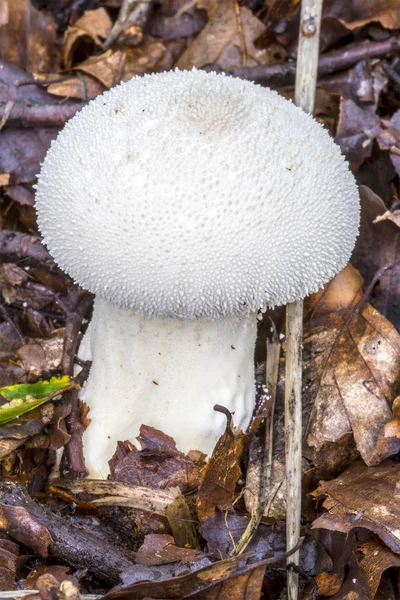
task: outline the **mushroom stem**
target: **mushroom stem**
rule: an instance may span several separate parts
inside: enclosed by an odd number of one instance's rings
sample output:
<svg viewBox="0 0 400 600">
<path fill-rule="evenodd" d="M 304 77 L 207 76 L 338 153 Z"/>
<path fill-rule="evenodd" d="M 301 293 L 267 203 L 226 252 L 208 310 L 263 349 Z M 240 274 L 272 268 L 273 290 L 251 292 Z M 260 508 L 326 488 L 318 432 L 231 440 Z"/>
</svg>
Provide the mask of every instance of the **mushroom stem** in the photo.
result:
<svg viewBox="0 0 400 600">
<path fill-rule="evenodd" d="M 303 302 L 300 300 L 287 305 L 286 324 L 287 348 L 286 363 L 285 396 L 286 473 L 287 485 L 287 550 L 293 548 L 298 542 L 300 534 L 301 506 L 302 441 L 302 403 L 301 398 L 302 376 L 302 360 Z M 306 112 L 312 114 L 314 106 L 319 54 L 319 42 L 323 0 L 302 0 L 301 4 L 300 27 L 296 71 L 295 94 L 295 102 Z M 298 594 L 298 575 L 292 571 L 288 571 L 288 600 L 297 600 Z M 299 552 L 297 552 L 287 561 L 299 565 Z"/>
<path fill-rule="evenodd" d="M 84 447 L 86 463 L 91 476 L 105 478 L 108 473 L 108 462 L 116 448 L 117 441 L 132 440 L 139 434 L 140 426 L 146 424 L 166 432 L 174 438 L 179 450 L 199 449 L 209 455 L 225 426 L 225 416 L 212 410 L 215 403 L 221 404 L 234 414 L 235 425 L 245 428 L 248 424 L 254 405 L 254 352 L 256 336 L 257 315 L 224 317 L 217 320 L 201 318 L 195 320 L 169 319 L 139 315 L 133 310 L 119 308 L 96 296 L 91 326 L 83 341 L 85 357 L 93 359 L 93 365 L 81 397 L 90 407 L 91 423 L 84 435 Z"/>
</svg>

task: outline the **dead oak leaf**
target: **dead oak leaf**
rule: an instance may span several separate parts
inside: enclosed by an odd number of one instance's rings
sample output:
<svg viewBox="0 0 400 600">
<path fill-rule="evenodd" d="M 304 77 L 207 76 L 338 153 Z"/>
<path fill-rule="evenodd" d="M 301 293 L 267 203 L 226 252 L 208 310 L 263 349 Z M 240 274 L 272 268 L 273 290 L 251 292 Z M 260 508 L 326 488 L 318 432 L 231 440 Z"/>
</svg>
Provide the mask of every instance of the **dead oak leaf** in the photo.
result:
<svg viewBox="0 0 400 600">
<path fill-rule="evenodd" d="M 200 68 L 206 64 L 217 63 L 225 69 L 241 66 L 242 53 L 243 49 L 241 45 L 239 27 L 242 28 L 245 50 L 248 66 L 253 66 L 258 63 L 256 59 L 258 51 L 254 45 L 255 40 L 265 31 L 266 27 L 251 11 L 244 7 L 240 7 L 240 26 L 237 17 L 235 4 L 234 0 L 223 0 L 219 2 L 213 1 L 208 11 L 208 22 L 194 41 L 183 54 L 177 63 L 177 67 L 182 70 L 194 67 Z"/>
<path fill-rule="evenodd" d="M 329 511 L 315 520 L 312 525 L 312 529 L 325 529 L 337 531 L 348 534 L 353 528 L 364 528 L 376 533 L 393 552 L 400 554 L 400 531 L 399 527 L 400 511 L 400 505 L 396 496 L 396 485 L 400 478 L 400 464 L 394 461 L 387 460 L 378 467 L 368 467 L 361 462 L 357 462 L 336 479 L 329 481 L 322 481 L 317 490 L 312 493 L 314 497 L 326 496 L 323 506 Z"/>
<path fill-rule="evenodd" d="M 352 431 L 359 452 L 367 465 L 376 465 L 388 457 L 397 453 L 400 448 L 400 440 L 386 437 L 385 427 L 392 419 L 391 404 L 399 393 L 398 372 L 400 368 L 400 336 L 388 321 L 367 303 L 362 304 L 357 311 L 355 307 L 362 294 L 362 279 L 357 271 L 349 265 L 340 273 L 321 291 L 309 297 L 306 303 L 306 315 L 304 339 L 304 360 L 306 389 L 304 395 L 306 404 L 312 404 L 309 420 L 308 444 L 315 449 L 317 464 L 319 451 L 325 442 L 338 442 L 343 435 Z"/>
<path fill-rule="evenodd" d="M 48 555 L 49 548 L 53 543 L 52 537 L 46 527 L 38 523 L 31 517 L 26 509 L 22 507 L 0 504 L 0 531 L 4 532 L 11 536 L 15 540 L 28 546 L 41 556 L 46 558 Z"/>
</svg>

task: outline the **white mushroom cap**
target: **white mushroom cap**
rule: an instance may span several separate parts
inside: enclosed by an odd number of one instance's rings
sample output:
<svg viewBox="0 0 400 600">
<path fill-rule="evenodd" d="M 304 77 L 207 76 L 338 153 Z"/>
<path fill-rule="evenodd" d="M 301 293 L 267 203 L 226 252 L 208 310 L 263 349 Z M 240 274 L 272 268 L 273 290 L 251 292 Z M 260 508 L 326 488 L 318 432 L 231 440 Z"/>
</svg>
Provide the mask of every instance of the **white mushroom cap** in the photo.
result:
<svg viewBox="0 0 400 600">
<path fill-rule="evenodd" d="M 245 81 L 218 74 L 193 70 L 137 77 L 101 95 L 69 121 L 48 152 L 39 179 L 36 200 L 39 226 L 54 260 L 82 286 L 122 308 L 130 308 L 142 314 L 191 319 L 248 312 L 293 301 L 319 289 L 346 264 L 353 248 L 359 225 L 359 202 L 355 182 L 339 149 L 319 123 L 273 91 Z"/>
</svg>

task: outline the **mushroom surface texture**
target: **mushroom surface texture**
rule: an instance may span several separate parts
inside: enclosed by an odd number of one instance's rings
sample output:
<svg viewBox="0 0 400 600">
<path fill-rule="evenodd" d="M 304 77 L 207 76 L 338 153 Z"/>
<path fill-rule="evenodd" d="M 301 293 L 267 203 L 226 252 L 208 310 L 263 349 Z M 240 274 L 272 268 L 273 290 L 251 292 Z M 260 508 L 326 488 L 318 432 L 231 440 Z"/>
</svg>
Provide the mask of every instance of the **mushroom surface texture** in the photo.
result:
<svg viewBox="0 0 400 600">
<path fill-rule="evenodd" d="M 135 439 L 143 422 L 173 436 L 180 450 L 199 449 L 209 454 L 225 425 L 225 417 L 212 409 L 216 402 L 234 412 L 234 423 L 244 429 L 250 422 L 255 397 L 253 359 L 258 311 L 299 299 L 317 290 L 345 266 L 353 249 L 359 226 L 359 200 L 355 181 L 340 151 L 324 128 L 298 107 L 267 88 L 223 75 L 194 70 L 168 72 L 135 78 L 99 96 L 68 122 L 49 150 L 40 173 L 36 196 L 39 228 L 55 261 L 82 286 L 96 294 L 93 319 L 83 343 L 85 357 L 94 361 L 81 397 L 89 404 L 92 421 L 84 435 L 85 456 L 91 475 L 107 476 L 109 461 L 118 440 Z"/>
</svg>

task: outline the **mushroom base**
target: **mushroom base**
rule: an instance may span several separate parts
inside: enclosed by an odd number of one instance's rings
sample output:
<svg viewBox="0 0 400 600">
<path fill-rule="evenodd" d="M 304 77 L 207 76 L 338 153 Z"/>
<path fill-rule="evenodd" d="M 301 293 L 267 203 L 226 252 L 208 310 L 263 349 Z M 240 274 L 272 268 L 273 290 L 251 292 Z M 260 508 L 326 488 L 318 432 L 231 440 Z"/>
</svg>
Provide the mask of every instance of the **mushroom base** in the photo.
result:
<svg viewBox="0 0 400 600">
<path fill-rule="evenodd" d="M 179 450 L 186 452 L 194 448 L 210 455 L 219 436 L 224 432 L 226 417 L 212 409 L 215 404 L 223 405 L 232 412 L 235 425 L 244 429 L 248 425 L 253 411 L 255 395 L 254 374 L 254 353 L 257 325 L 256 315 L 224 317 L 218 320 L 199 319 L 191 321 L 180 319 L 164 319 L 139 315 L 132 310 L 120 309 L 97 296 L 91 325 L 81 345 L 80 356 L 93 361 L 88 380 L 80 396 L 89 405 L 91 422 L 84 435 L 84 451 L 88 470 L 91 477 L 106 477 L 109 471 L 108 460 L 112 457 L 118 441 L 135 439 L 142 424 L 150 425 L 173 437 Z"/>
</svg>

